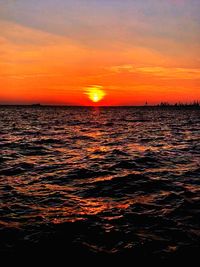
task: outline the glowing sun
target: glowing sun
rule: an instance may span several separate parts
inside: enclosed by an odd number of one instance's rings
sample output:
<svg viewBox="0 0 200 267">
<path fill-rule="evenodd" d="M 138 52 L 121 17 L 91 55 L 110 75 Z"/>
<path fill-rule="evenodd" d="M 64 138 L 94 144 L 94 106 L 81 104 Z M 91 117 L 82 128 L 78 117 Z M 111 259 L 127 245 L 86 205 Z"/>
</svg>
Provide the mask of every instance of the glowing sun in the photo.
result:
<svg viewBox="0 0 200 267">
<path fill-rule="evenodd" d="M 85 94 L 88 95 L 89 99 L 93 102 L 96 103 L 103 99 L 106 94 L 105 91 L 104 91 L 102 86 L 94 85 L 92 86 L 90 86 L 84 89 L 87 89 L 85 90 Z"/>
</svg>

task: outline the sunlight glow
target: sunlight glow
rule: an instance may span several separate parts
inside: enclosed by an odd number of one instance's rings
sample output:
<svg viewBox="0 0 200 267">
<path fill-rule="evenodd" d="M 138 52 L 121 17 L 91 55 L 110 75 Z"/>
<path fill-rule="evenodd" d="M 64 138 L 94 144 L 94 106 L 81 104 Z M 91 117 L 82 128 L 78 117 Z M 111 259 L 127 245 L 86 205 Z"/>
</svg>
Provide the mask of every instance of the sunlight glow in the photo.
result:
<svg viewBox="0 0 200 267">
<path fill-rule="evenodd" d="M 94 85 L 92 86 L 88 86 L 90 87 L 85 88 L 85 94 L 88 95 L 89 99 L 93 102 L 96 103 L 103 99 L 106 94 L 105 91 L 104 91 L 102 86 Z"/>
</svg>

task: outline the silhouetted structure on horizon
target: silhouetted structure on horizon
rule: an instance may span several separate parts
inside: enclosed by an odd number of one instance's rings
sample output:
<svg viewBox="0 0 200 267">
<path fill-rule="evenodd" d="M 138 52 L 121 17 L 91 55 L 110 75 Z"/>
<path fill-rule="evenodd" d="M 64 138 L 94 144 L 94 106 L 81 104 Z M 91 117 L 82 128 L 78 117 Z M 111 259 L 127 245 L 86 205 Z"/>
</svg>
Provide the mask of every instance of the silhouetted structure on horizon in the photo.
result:
<svg viewBox="0 0 200 267">
<path fill-rule="evenodd" d="M 171 104 L 167 102 L 162 102 L 156 106 L 163 107 L 200 107 L 200 104 L 198 100 L 196 101 L 195 101 L 191 103 L 184 103 L 180 102 L 173 104 Z"/>
</svg>

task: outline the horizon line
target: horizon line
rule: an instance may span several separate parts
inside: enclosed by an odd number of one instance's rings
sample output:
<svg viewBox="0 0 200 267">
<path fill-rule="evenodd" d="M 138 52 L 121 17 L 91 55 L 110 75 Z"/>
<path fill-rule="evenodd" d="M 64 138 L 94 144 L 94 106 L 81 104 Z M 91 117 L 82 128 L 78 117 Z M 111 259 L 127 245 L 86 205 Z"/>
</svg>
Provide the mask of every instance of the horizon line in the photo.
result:
<svg viewBox="0 0 200 267">
<path fill-rule="evenodd" d="M 168 103 L 150 104 L 140 105 L 98 105 L 73 105 L 55 104 L 1 104 L 0 102 L 0 107 L 12 107 L 16 106 L 21 107 L 35 107 L 33 108 L 40 107 L 76 107 L 85 108 L 83 107 L 90 108 L 102 108 L 107 107 L 105 108 L 120 107 L 200 107 L 200 102 L 196 101 L 198 102 L 192 103 L 176 103 L 172 104 Z"/>
</svg>

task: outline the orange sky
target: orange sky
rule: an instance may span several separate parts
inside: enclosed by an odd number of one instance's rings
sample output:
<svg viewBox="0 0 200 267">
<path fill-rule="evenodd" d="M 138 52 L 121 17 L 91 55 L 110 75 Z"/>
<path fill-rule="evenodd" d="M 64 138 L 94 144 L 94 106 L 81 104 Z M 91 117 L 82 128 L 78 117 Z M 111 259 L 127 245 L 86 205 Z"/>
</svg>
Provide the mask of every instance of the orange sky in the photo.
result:
<svg viewBox="0 0 200 267">
<path fill-rule="evenodd" d="M 194 0 L 188 5 L 188 1 L 175 1 L 169 0 L 162 4 L 162 1 L 150 0 L 147 6 L 140 4 L 144 1 L 128 1 L 123 4 L 117 0 L 102 1 L 98 2 L 86 0 L 83 4 L 80 0 L 70 1 L 55 1 L 49 0 L 36 3 L 38 1 L 8 0 L 2 6 L 0 13 L 0 26 L 1 30 L 0 43 L 0 103 L 32 103 L 82 105 L 91 105 L 92 103 L 85 91 L 88 87 L 96 86 L 103 89 L 105 95 L 98 105 L 140 105 L 146 103 L 154 104 L 164 101 L 174 102 L 178 101 L 187 102 L 200 99 L 200 20 L 196 18 L 200 11 L 200 4 Z"/>
</svg>

